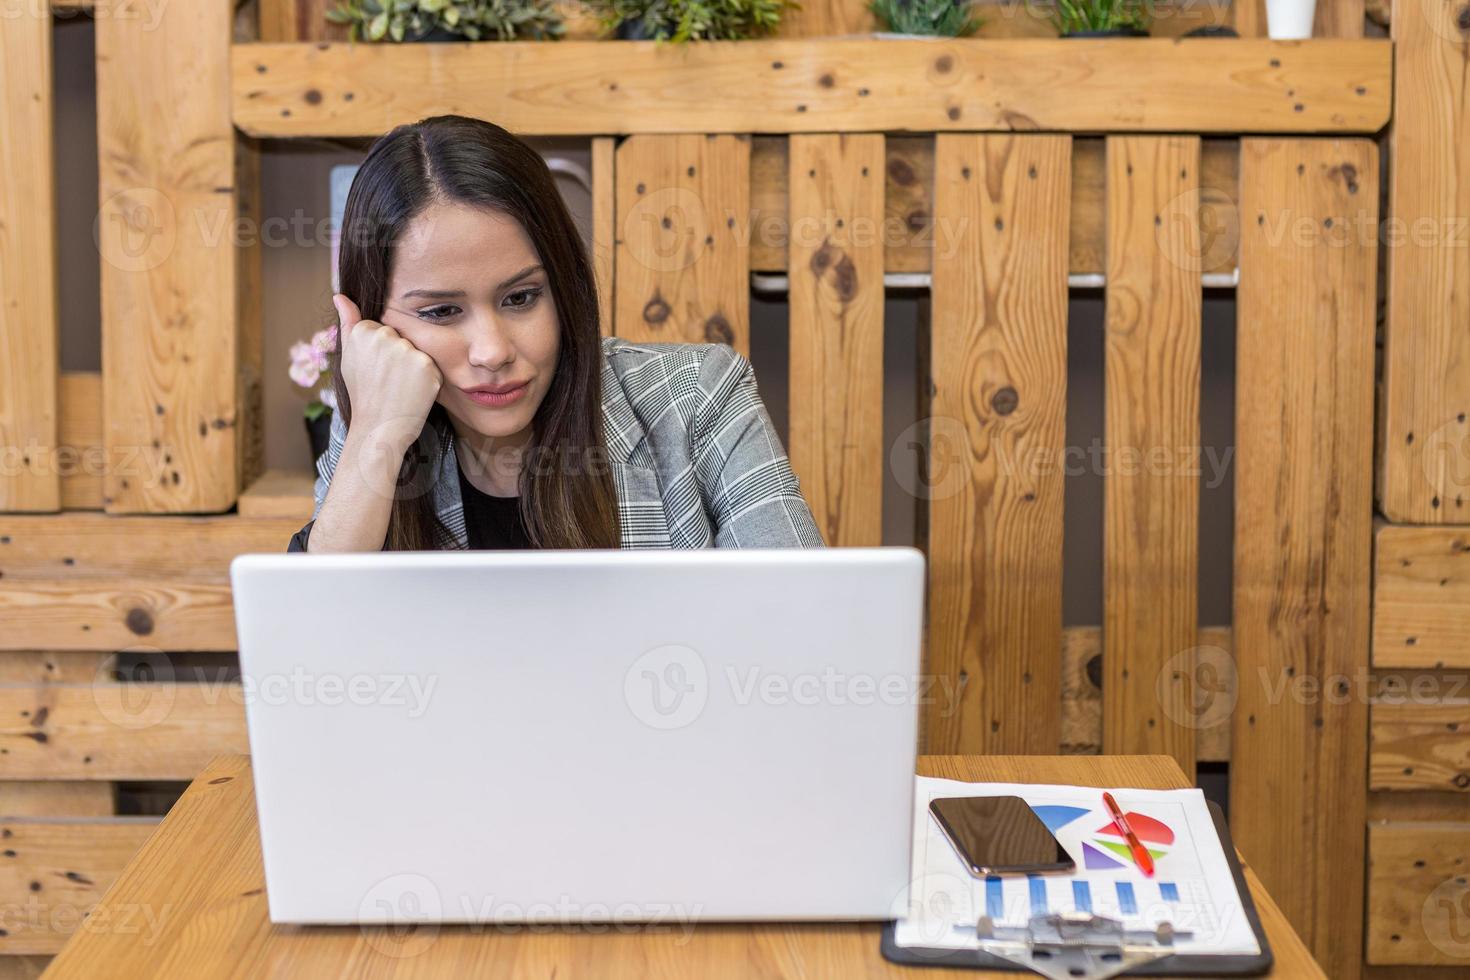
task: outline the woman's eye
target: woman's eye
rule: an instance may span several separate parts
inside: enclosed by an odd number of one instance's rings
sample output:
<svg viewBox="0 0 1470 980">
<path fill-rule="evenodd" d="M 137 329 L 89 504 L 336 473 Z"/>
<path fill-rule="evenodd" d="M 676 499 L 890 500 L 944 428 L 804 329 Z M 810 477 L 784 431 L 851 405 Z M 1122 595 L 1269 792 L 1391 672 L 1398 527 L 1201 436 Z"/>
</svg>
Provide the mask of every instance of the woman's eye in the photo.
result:
<svg viewBox="0 0 1470 980">
<path fill-rule="evenodd" d="M 534 305 L 542 291 L 538 288 L 525 290 L 509 295 L 506 301 L 511 308 L 518 309 L 525 309 Z"/>
<path fill-rule="evenodd" d="M 436 306 L 419 310 L 417 314 L 420 318 L 431 321 L 439 321 L 447 319 L 459 313 L 459 307 L 447 304 Z"/>
</svg>

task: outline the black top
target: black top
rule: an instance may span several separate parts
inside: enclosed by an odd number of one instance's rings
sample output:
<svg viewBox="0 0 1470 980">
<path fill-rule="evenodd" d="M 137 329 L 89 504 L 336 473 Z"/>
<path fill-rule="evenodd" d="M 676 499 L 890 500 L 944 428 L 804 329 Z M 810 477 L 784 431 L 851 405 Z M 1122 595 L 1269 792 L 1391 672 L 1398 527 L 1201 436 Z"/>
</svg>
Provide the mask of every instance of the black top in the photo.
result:
<svg viewBox="0 0 1470 980">
<path fill-rule="evenodd" d="M 530 549 L 531 544 L 519 511 L 520 497 L 499 497 L 485 494 L 470 483 L 462 469 L 458 469 L 459 482 L 469 548 L 473 550 L 500 549 Z"/>
<path fill-rule="evenodd" d="M 497 497 L 483 493 L 469 482 L 462 470 L 457 468 L 469 547 L 472 550 L 509 549 L 530 549 L 531 544 L 519 511 L 519 497 Z M 288 546 L 288 552 L 305 551 L 314 519 L 293 536 Z"/>
</svg>

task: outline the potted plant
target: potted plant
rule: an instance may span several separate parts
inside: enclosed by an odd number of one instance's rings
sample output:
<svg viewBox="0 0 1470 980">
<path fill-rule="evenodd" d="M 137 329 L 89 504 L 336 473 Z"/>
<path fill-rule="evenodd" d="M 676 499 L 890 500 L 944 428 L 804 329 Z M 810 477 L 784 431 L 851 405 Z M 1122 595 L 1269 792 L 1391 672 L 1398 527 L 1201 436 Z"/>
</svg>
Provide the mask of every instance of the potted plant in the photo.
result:
<svg viewBox="0 0 1470 980">
<path fill-rule="evenodd" d="M 1152 0 L 1056 0 L 1051 17 L 1061 37 L 1147 36 L 1152 17 Z"/>
<path fill-rule="evenodd" d="M 950 37 L 970 36 L 984 24 L 982 19 L 970 17 L 971 0 L 872 0 L 867 7 L 885 27 L 886 31 L 897 34 Z"/>
<path fill-rule="evenodd" d="M 605 31 L 620 39 L 683 43 L 695 40 L 743 40 L 771 34 L 779 24 L 784 11 L 801 9 L 798 0 L 584 0 L 584 6 L 596 16 Z"/>
<path fill-rule="evenodd" d="M 314 393 L 314 398 L 305 406 L 304 415 L 314 461 L 327 450 L 330 439 L 330 425 L 336 402 L 331 376 L 328 370 L 328 357 L 337 345 L 338 326 L 334 325 L 316 332 L 309 340 L 295 343 L 291 346 L 289 375 L 292 381 L 302 388 L 311 389 L 320 384 L 320 389 Z"/>
<path fill-rule="evenodd" d="M 333 23 L 349 25 L 350 40 L 414 42 L 534 39 L 553 40 L 563 36 L 565 26 L 552 0 L 345 0 L 325 15 Z"/>
</svg>

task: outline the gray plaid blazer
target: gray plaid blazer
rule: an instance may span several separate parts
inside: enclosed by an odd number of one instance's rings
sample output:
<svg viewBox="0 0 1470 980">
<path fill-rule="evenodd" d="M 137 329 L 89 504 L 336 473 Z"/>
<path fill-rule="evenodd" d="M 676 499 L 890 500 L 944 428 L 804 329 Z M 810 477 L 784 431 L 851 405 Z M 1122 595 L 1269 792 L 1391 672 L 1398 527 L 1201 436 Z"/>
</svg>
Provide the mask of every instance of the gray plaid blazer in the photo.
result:
<svg viewBox="0 0 1470 980">
<path fill-rule="evenodd" d="M 733 547 L 823 547 L 823 541 L 759 394 L 753 368 L 746 358 L 725 344 L 632 343 L 618 338 L 604 338 L 602 386 L 605 442 L 617 492 L 623 549 Z M 469 549 L 452 432 L 447 430 L 439 433 L 440 459 L 432 493 L 440 525 L 438 546 L 443 550 Z M 313 523 L 320 510 L 347 434 L 340 416 L 333 416 L 329 448 L 318 460 Z M 310 522 L 297 536 L 303 549 Z"/>
</svg>

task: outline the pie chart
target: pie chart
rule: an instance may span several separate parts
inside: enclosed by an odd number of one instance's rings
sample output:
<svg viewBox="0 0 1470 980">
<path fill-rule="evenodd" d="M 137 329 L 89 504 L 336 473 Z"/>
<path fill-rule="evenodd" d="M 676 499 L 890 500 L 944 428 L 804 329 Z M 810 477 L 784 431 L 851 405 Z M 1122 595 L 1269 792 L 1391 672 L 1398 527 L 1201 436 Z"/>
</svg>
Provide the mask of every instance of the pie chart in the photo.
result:
<svg viewBox="0 0 1470 980">
<path fill-rule="evenodd" d="M 1085 867 L 1089 869 L 1112 869 L 1131 866 L 1133 862 L 1126 838 L 1114 823 L 1110 821 L 1094 833 L 1093 841 L 1082 843 Z M 1165 856 L 1168 847 L 1174 843 L 1175 835 L 1172 829 L 1161 821 L 1147 815 L 1135 812 L 1127 812 L 1125 816 L 1131 828 L 1155 860 Z"/>
</svg>

